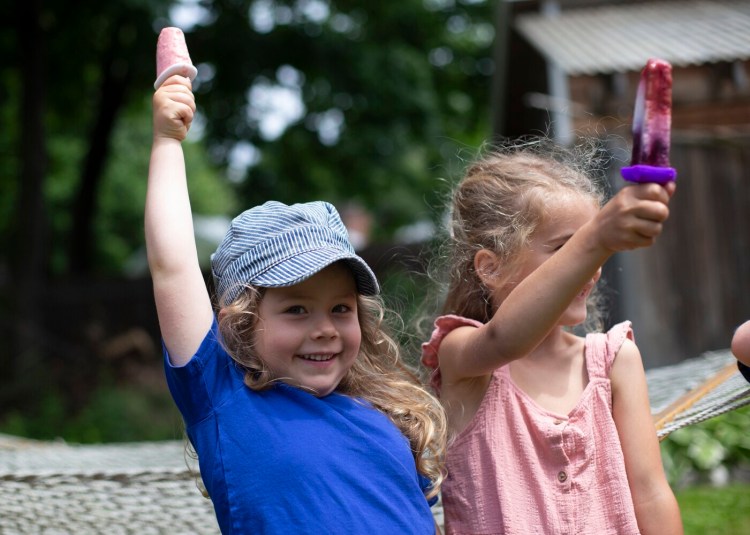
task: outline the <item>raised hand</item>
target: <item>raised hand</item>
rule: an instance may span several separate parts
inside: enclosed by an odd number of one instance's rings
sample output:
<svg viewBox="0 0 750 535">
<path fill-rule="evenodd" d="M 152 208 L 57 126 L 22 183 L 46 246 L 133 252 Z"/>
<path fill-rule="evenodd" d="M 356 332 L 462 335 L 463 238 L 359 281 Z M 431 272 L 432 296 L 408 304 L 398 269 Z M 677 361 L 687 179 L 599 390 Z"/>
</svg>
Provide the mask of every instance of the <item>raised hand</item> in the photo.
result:
<svg viewBox="0 0 750 535">
<path fill-rule="evenodd" d="M 675 185 L 673 181 L 663 186 L 651 183 L 628 185 L 622 189 L 602 208 L 593 221 L 598 229 L 598 237 L 601 246 L 610 251 L 615 252 L 635 249 L 652 245 L 663 229 L 663 225 L 669 215 L 668 204 L 675 190 Z"/>
<path fill-rule="evenodd" d="M 153 98 L 153 113 L 154 141 L 165 138 L 183 141 L 186 137 L 194 116 L 196 107 L 190 79 L 179 75 L 175 75 L 168 78 L 155 92 Z"/>
</svg>

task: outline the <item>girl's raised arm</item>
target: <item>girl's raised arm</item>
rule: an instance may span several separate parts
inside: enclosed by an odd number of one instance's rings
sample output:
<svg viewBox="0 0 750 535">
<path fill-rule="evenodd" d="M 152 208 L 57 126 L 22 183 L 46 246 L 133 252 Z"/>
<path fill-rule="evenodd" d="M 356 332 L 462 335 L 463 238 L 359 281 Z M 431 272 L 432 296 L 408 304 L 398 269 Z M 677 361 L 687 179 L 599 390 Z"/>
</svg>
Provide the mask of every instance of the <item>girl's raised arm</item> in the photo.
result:
<svg viewBox="0 0 750 535">
<path fill-rule="evenodd" d="M 613 253 L 651 245 L 662 230 L 662 225 L 669 213 L 667 205 L 674 190 L 673 184 L 667 188 L 654 184 L 626 186 L 598 212 L 595 217 L 579 228 L 560 249 L 516 286 L 501 302 L 490 321 L 479 329 L 459 329 L 447 336 L 440 350 L 440 365 L 444 381 L 484 376 L 501 366 L 530 353 L 557 324 L 561 315 L 586 284 L 592 279 L 603 264 Z M 484 273 L 491 274 L 499 268 L 493 264 L 493 253 L 483 249 L 475 258 L 475 267 L 480 276 Z"/>
<path fill-rule="evenodd" d="M 153 99 L 153 142 L 150 162 L 145 210 L 145 228 L 147 251 L 161 333 L 173 364 L 182 365 L 193 356 L 211 325 L 213 312 L 210 300 L 198 262 L 187 183 L 184 157 L 181 142 L 185 139 L 196 109 L 190 79 L 173 75 L 155 93 Z"/>
</svg>

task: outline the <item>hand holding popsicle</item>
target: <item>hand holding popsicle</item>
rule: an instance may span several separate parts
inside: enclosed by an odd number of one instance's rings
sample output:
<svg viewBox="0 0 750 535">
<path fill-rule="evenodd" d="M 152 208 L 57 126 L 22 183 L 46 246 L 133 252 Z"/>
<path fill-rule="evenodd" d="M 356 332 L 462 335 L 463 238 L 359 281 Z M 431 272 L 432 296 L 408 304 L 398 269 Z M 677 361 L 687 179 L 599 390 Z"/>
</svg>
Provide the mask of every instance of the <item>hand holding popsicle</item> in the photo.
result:
<svg viewBox="0 0 750 535">
<path fill-rule="evenodd" d="M 156 91 L 153 96 L 154 123 L 153 121 L 154 142 L 164 139 L 174 139 L 180 142 L 185 139 L 192 122 L 195 111 L 195 99 L 190 87 L 190 82 L 183 77 L 175 76 L 163 83 Z"/>
<path fill-rule="evenodd" d="M 635 106 L 633 122 L 633 146 L 631 166 L 622 168 L 621 173 L 624 179 L 633 182 L 654 182 L 663 184 L 675 180 L 676 170 L 669 165 L 672 94 L 672 69 L 670 64 L 664 60 L 651 58 L 648 61 L 641 74 Z"/>
<path fill-rule="evenodd" d="M 184 34 L 179 28 L 173 27 L 166 27 L 161 30 L 157 43 L 156 57 L 157 77 L 153 87 L 156 91 L 164 82 L 168 78 L 173 75 L 178 74 L 188 77 L 192 81 L 197 77 L 197 71 L 190 58 L 186 44 Z"/>
</svg>

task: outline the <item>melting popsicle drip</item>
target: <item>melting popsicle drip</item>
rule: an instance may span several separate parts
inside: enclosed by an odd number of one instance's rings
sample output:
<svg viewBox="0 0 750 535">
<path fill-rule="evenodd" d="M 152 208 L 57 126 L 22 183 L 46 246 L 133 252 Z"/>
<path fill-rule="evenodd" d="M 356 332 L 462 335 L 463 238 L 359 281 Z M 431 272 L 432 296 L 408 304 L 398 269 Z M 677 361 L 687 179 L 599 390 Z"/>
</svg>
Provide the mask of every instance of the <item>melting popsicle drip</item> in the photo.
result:
<svg viewBox="0 0 750 535">
<path fill-rule="evenodd" d="M 652 58 L 647 63 L 642 72 L 638 88 L 633 119 L 633 145 L 631 166 L 622 169 L 622 175 L 627 180 L 639 182 L 664 182 L 674 179 L 676 172 L 669 163 L 672 97 L 672 69 L 670 64 L 664 60 Z"/>
<path fill-rule="evenodd" d="M 197 70 L 192 63 L 188 51 L 184 34 L 179 28 L 173 27 L 166 27 L 162 29 L 158 38 L 156 50 L 156 63 L 157 77 L 153 87 L 156 89 L 169 77 L 175 74 L 180 74 L 194 80 L 197 75 Z"/>
</svg>

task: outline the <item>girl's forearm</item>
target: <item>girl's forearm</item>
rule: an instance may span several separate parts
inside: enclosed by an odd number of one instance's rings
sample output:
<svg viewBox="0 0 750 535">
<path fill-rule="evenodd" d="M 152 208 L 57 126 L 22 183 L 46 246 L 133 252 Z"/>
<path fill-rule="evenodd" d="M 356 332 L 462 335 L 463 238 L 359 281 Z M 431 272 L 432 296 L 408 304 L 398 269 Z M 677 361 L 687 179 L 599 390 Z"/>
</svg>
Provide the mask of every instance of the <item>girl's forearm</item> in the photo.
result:
<svg viewBox="0 0 750 535">
<path fill-rule="evenodd" d="M 185 364 L 195 352 L 210 326 L 213 312 L 198 260 L 182 148 L 178 140 L 166 138 L 154 141 L 150 163 L 145 215 L 145 228 L 147 251 L 161 333 L 173 364 L 178 365 Z"/>
<path fill-rule="evenodd" d="M 503 347 L 494 347 L 492 352 L 495 356 L 502 355 L 509 361 L 524 356 L 533 350 L 559 321 L 560 317 L 573 300 L 578 296 L 585 285 L 590 282 L 604 262 L 610 257 L 610 252 L 596 245 L 589 233 L 589 228 L 582 228 L 558 252 L 527 277 L 508 295 L 496 312 L 490 323 L 496 334 L 495 339 L 503 342 Z"/>
<path fill-rule="evenodd" d="M 673 494 L 670 490 L 661 493 L 647 503 L 637 504 L 635 508 L 636 516 L 639 528 L 642 535 L 684 535 L 683 527 L 679 507 Z"/>
<path fill-rule="evenodd" d="M 148 258 L 152 274 L 157 276 L 163 273 L 182 269 L 194 262 L 197 266 L 197 250 L 194 237 L 191 208 L 188 192 L 183 152 L 181 144 L 177 139 L 162 138 L 154 141 L 150 162 L 145 211 L 145 227 Z"/>
</svg>

